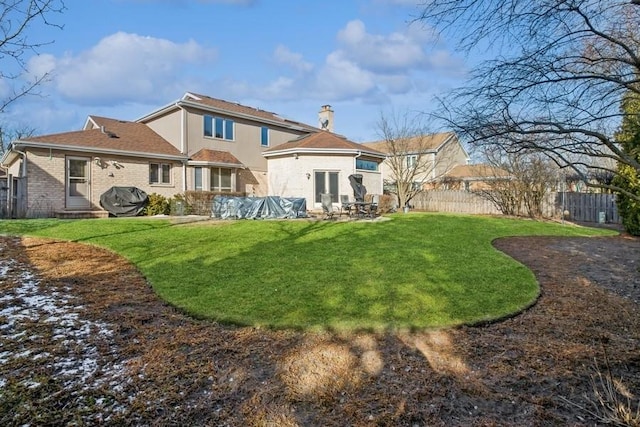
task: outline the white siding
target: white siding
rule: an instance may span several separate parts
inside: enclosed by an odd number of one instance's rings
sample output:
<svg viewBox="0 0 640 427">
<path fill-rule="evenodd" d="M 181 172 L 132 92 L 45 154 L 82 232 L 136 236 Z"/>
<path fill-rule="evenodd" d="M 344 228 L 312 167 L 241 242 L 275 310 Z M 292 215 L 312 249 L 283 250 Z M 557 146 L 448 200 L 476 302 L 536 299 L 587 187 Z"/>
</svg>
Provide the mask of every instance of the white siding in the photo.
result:
<svg viewBox="0 0 640 427">
<path fill-rule="evenodd" d="M 353 156 L 323 155 L 299 155 L 297 159 L 292 156 L 286 157 L 268 158 L 268 169 L 269 195 L 285 197 L 305 197 L 308 209 L 318 209 L 322 206 L 315 202 L 315 186 L 314 179 L 316 171 L 333 171 L 339 173 L 339 195 L 347 195 L 353 200 L 353 190 L 348 179 L 349 175 L 356 173 L 363 175 L 363 183 L 367 189 L 367 194 L 382 194 L 382 181 L 380 172 L 376 172 L 355 170 L 355 160 Z"/>
</svg>

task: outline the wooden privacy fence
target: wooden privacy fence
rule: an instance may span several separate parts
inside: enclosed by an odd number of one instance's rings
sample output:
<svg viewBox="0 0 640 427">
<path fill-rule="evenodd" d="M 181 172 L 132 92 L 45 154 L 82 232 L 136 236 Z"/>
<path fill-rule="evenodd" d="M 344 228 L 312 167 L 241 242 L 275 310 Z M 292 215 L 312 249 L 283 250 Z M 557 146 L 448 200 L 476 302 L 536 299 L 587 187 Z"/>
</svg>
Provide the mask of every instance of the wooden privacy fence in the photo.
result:
<svg viewBox="0 0 640 427">
<path fill-rule="evenodd" d="M 462 190 L 434 190 L 421 193 L 412 199 L 410 203 L 413 208 L 426 211 L 477 214 L 500 214 L 501 212 L 497 209 L 493 203 L 471 192 Z"/>
<path fill-rule="evenodd" d="M 570 193 L 557 193 L 556 198 L 556 204 L 559 208 L 559 212 L 563 210 L 568 212 L 568 219 L 572 221 L 587 222 L 614 223 L 618 224 L 622 222 L 618 212 L 614 194 L 588 193 Z"/>
<path fill-rule="evenodd" d="M 621 222 L 615 202 L 615 196 L 611 194 L 581 193 L 551 193 L 543 205 L 544 217 L 559 217 L 562 211 L 568 211 L 568 219 L 572 221 L 617 223 Z M 500 210 L 490 201 L 472 192 L 461 190 L 434 190 L 418 194 L 410 203 L 414 209 L 425 211 L 476 214 L 501 215 Z"/>
<path fill-rule="evenodd" d="M 1 182 L 0 185 L 0 219 L 5 219 L 9 217 L 8 212 L 8 197 L 9 189 L 5 182 Z"/>
</svg>

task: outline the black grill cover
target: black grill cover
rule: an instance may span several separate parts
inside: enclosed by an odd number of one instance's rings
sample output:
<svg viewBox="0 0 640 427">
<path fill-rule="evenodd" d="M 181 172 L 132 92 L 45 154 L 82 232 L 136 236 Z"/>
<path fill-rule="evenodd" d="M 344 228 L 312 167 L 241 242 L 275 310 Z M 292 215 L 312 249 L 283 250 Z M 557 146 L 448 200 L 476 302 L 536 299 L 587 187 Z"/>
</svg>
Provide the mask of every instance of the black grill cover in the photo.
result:
<svg viewBox="0 0 640 427">
<path fill-rule="evenodd" d="M 117 187 L 113 186 L 100 196 L 100 205 L 112 215 L 117 217 L 136 216 L 142 211 L 149 201 L 147 193 L 135 187 Z"/>
</svg>

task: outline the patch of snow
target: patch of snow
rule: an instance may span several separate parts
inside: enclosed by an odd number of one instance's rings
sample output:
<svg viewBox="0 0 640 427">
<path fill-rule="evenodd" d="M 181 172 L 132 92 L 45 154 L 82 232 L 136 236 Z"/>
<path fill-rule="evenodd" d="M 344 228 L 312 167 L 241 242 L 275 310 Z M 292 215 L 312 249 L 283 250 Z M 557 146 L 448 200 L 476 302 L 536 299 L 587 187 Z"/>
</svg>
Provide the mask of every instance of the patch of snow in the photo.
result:
<svg viewBox="0 0 640 427">
<path fill-rule="evenodd" d="M 110 355 L 117 354 L 117 349 L 109 342 L 105 340 L 114 335 L 112 326 L 106 323 L 83 318 L 83 307 L 71 293 L 72 287 L 66 287 L 64 292 L 41 287 L 39 280 L 26 266 L 12 259 L 0 259 L 0 283 L 18 279 L 13 288 L 6 290 L 0 300 L 0 348 L 16 348 L 20 351 L 0 351 L 0 367 L 18 359 L 30 358 L 53 370 L 53 376 L 62 382 L 67 390 L 74 395 L 107 386 L 117 393 L 123 390 L 122 384 L 130 383 L 125 365 L 108 361 L 100 351 L 95 341 L 100 341 L 100 348 L 109 347 Z M 26 339 L 31 324 L 37 324 L 39 328 L 49 328 L 49 333 L 42 334 L 56 343 L 60 350 L 52 353 L 36 350 L 37 340 L 43 340 L 43 335 L 32 334 Z M 123 406 L 113 401 L 110 396 L 111 405 L 107 408 L 100 404 L 104 411 L 92 415 L 100 418 L 126 410 Z M 21 379 L 21 384 L 28 388 L 38 388 L 41 383 L 35 379 L 36 373 L 25 372 L 26 377 Z M 7 379 L 0 376 L 0 388 L 6 385 Z M 25 349 L 30 340 L 31 348 Z"/>
</svg>

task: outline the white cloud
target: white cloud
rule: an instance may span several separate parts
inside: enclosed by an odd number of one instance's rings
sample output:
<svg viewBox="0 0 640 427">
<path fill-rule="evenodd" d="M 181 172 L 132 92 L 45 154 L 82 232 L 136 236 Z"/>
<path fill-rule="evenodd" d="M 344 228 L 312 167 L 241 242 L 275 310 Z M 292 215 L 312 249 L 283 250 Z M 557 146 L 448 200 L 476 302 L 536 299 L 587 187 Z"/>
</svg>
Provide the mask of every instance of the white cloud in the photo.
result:
<svg viewBox="0 0 640 427">
<path fill-rule="evenodd" d="M 467 71 L 465 66 L 463 62 L 458 58 L 453 57 L 449 51 L 443 50 L 437 50 L 430 56 L 429 61 L 431 67 L 435 69 L 453 72 L 457 75 L 461 76 L 465 75 Z"/>
<path fill-rule="evenodd" d="M 310 63 L 304 60 L 302 54 L 296 53 L 289 50 L 286 46 L 282 45 L 278 45 L 275 50 L 273 55 L 273 59 L 278 63 L 283 64 L 289 66 L 298 71 L 303 72 L 310 72 L 313 68 L 313 64 Z"/>
<path fill-rule="evenodd" d="M 30 58 L 27 65 L 28 73 L 31 77 L 42 76 L 51 72 L 55 68 L 56 60 L 54 56 L 49 54 L 41 54 Z"/>
<path fill-rule="evenodd" d="M 338 33 L 337 38 L 342 50 L 346 56 L 356 62 L 361 66 L 376 72 L 392 72 L 414 68 L 424 68 L 428 63 L 428 58 L 422 46 L 427 39 L 425 33 L 411 28 L 403 33 L 395 32 L 388 35 L 376 35 L 367 33 L 364 22 L 357 20 L 353 20 L 348 23 L 345 28 Z"/>
<path fill-rule="evenodd" d="M 336 35 L 337 47 L 327 54 L 322 64 L 312 64 L 300 53 L 294 52 L 282 44 L 277 46 L 272 55 L 273 62 L 288 67 L 281 76 L 260 87 L 252 85 L 253 97 L 272 100 L 292 100 L 301 97 L 329 102 L 357 100 L 367 103 L 385 103 L 395 96 L 414 96 L 419 99 L 425 99 L 435 88 L 436 74 L 456 78 L 462 75 L 462 63 L 444 49 L 435 50 L 437 43 L 427 29 L 416 26 L 406 26 L 403 31 L 384 34 L 370 34 L 361 20 L 351 20 Z M 298 74 L 290 74 L 291 69 Z"/>
<path fill-rule="evenodd" d="M 192 40 L 185 43 L 179 44 L 168 40 L 119 32 L 103 39 L 91 49 L 75 56 L 69 55 L 55 59 L 47 55 L 34 62 L 42 68 L 52 67 L 54 72 L 54 84 L 58 92 L 67 99 L 82 104 L 104 104 L 110 102 L 150 101 L 165 102 L 184 89 L 183 79 L 187 79 L 184 72 L 187 65 L 209 63 L 216 59 L 216 51 L 202 47 Z"/>
<path fill-rule="evenodd" d="M 337 51 L 328 55 L 326 62 L 316 77 L 316 88 L 319 94 L 332 99 L 347 99 L 353 97 L 365 96 L 376 88 L 376 82 L 375 75 L 369 71 L 363 69 L 354 62 L 345 57 L 342 52 Z"/>
<path fill-rule="evenodd" d="M 294 99 L 299 96 L 299 92 L 296 88 L 296 82 L 294 79 L 285 77 L 280 77 L 266 85 L 262 90 L 261 97 L 268 99 L 270 98 L 275 99 Z"/>
</svg>

